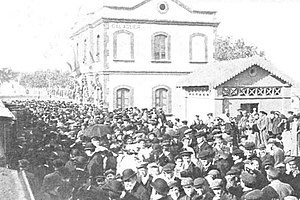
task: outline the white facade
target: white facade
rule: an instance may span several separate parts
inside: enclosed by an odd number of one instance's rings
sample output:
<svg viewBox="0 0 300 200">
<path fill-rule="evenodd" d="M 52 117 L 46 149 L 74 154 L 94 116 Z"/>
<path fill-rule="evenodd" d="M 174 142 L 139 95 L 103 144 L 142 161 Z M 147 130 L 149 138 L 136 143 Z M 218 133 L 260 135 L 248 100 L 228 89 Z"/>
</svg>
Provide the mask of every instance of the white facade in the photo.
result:
<svg viewBox="0 0 300 200">
<path fill-rule="evenodd" d="M 126 5 L 126 1 L 120 0 L 118 1 L 108 1 L 84 23 L 78 25 L 72 37 L 74 53 L 83 78 L 86 75 L 86 87 L 83 91 L 88 91 L 82 101 L 87 101 L 88 96 L 100 97 L 88 99 L 95 102 L 102 99 L 104 105 L 111 110 L 119 107 L 136 106 L 140 108 L 163 107 L 168 114 L 183 116 L 185 111 L 181 109 L 183 103 L 179 98 L 182 94 L 182 90 L 176 88 L 176 83 L 198 67 L 212 61 L 214 48 L 213 43 L 217 27 L 219 23 L 215 21 L 215 11 L 198 11 L 189 7 L 188 0 L 183 1 L 173 0 L 147 0 L 138 2 Z M 99 84 L 95 83 L 97 76 Z"/>
</svg>

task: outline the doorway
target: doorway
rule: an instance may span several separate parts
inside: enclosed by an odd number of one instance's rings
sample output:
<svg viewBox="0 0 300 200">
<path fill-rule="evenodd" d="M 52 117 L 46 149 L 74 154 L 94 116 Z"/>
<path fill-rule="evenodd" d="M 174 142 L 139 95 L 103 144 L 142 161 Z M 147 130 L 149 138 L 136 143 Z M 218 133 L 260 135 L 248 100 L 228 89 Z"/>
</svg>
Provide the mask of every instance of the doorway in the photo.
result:
<svg viewBox="0 0 300 200">
<path fill-rule="evenodd" d="M 260 104 L 256 103 L 244 103 L 246 104 L 241 104 L 241 108 L 242 110 L 246 110 L 248 113 L 252 113 L 254 108 L 256 109 L 256 112 L 258 112 L 258 105 Z"/>
</svg>

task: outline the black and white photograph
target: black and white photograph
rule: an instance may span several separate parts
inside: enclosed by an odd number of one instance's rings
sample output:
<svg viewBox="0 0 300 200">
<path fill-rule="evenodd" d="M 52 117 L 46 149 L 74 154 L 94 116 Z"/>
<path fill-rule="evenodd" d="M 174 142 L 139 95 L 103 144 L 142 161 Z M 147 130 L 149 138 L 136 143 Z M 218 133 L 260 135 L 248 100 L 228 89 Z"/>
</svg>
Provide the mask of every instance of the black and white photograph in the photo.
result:
<svg viewBox="0 0 300 200">
<path fill-rule="evenodd" d="M 300 200 L 300 4 L 300 0 L 53 0 L 11 0 L 0 2 L 0 23 L 2 27 L 0 35 L 0 138 L 0 200 Z"/>
</svg>

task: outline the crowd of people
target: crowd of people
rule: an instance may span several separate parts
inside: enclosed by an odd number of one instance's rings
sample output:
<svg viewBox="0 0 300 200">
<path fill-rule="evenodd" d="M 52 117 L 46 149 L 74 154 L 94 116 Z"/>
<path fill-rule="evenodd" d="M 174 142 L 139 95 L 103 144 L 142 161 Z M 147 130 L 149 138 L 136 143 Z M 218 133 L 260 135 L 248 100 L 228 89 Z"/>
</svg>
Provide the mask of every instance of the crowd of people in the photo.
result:
<svg viewBox="0 0 300 200">
<path fill-rule="evenodd" d="M 82 105 L 70 102 L 58 101 L 24 100 L 15 100 L 8 103 L 19 107 L 21 113 L 16 120 L 17 139 L 8 163 L 12 167 L 25 172 L 30 183 L 33 194 L 37 200 L 88 200 L 117 200 L 121 199 L 134 200 L 214 200 L 228 199 L 237 200 L 300 199 L 300 174 L 298 157 L 288 155 L 284 150 L 282 141 L 284 132 L 290 131 L 296 122 L 297 116 L 290 112 L 286 117 L 278 112 L 273 111 L 269 113 L 253 110 L 252 114 L 241 110 L 240 116 L 232 117 L 226 112 L 223 117 L 216 117 L 211 113 L 207 113 L 207 119 L 201 119 L 197 114 L 193 121 L 176 118 L 169 120 L 161 108 L 141 109 L 135 107 L 110 111 L 98 108 L 93 105 Z M 104 131 L 98 134 L 91 132 L 93 126 L 102 127 Z"/>
</svg>

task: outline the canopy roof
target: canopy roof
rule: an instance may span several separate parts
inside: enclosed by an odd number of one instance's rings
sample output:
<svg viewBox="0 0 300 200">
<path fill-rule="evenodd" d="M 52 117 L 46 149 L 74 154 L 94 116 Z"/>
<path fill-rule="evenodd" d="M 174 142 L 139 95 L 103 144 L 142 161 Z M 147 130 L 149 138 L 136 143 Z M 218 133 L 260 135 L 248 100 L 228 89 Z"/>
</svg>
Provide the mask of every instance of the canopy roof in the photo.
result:
<svg viewBox="0 0 300 200">
<path fill-rule="evenodd" d="M 182 87 L 204 86 L 208 86 L 211 88 L 215 88 L 223 84 L 236 76 L 241 73 L 253 66 L 256 65 L 269 72 L 273 76 L 278 78 L 290 85 L 294 85 L 294 81 L 289 77 L 277 69 L 273 67 L 272 63 L 264 58 L 259 56 L 254 56 L 252 57 L 244 58 L 226 61 L 213 62 L 206 65 L 201 66 L 193 72 L 177 83 L 177 86 Z"/>
</svg>

